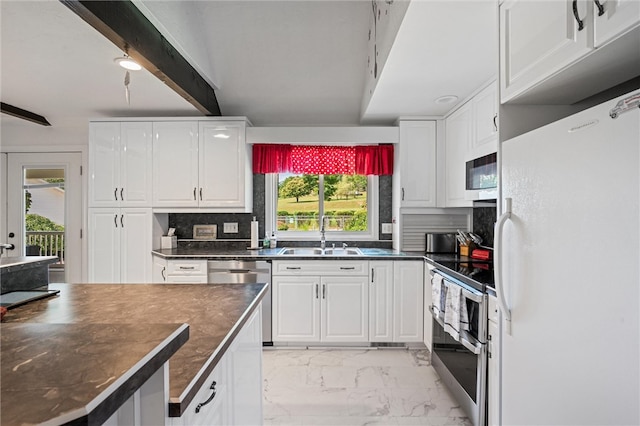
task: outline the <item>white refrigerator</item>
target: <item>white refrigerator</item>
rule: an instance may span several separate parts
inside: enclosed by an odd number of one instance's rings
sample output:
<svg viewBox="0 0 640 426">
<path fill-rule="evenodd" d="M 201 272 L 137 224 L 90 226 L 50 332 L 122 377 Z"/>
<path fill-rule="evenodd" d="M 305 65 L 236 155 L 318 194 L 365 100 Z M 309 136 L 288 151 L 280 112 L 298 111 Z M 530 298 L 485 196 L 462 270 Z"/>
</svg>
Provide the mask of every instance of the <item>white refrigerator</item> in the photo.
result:
<svg viewBox="0 0 640 426">
<path fill-rule="evenodd" d="M 640 90 L 623 96 L 504 142 L 501 147 L 501 215 L 496 224 L 496 288 L 502 315 L 501 340 L 500 420 L 502 425 L 640 425 Z"/>
</svg>

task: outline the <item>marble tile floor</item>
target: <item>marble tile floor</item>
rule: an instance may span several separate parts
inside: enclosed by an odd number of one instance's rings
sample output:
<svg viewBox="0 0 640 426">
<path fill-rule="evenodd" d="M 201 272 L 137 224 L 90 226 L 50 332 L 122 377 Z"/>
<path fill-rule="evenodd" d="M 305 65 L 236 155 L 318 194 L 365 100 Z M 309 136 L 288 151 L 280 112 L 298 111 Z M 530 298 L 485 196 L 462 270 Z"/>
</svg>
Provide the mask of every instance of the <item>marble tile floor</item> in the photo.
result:
<svg viewBox="0 0 640 426">
<path fill-rule="evenodd" d="M 470 421 L 442 383 L 431 365 L 429 351 L 399 348 L 369 349 L 265 349 L 263 353 L 264 407 L 264 425 L 273 425 L 471 425 Z"/>
</svg>

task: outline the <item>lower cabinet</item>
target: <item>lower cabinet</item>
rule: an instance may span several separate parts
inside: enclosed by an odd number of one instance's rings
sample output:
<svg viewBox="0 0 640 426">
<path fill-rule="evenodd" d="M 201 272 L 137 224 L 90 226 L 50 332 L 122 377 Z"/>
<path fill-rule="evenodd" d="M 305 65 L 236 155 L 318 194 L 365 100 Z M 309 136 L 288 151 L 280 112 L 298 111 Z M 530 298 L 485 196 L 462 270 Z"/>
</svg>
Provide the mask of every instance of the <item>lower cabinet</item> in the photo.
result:
<svg viewBox="0 0 640 426">
<path fill-rule="evenodd" d="M 169 417 L 166 424 L 173 426 L 206 426 L 229 425 L 258 425 L 263 423 L 262 402 L 262 339 L 261 310 L 259 307 L 252 315 L 236 337 L 194 398 L 182 417 Z"/>
<path fill-rule="evenodd" d="M 88 278 L 90 283 L 148 283 L 151 279 L 151 269 L 152 213 L 150 208 L 89 208 L 88 245 Z"/>
<path fill-rule="evenodd" d="M 433 340 L 433 319 L 431 307 L 432 303 L 432 295 L 431 270 L 435 269 L 435 267 L 425 261 L 424 278 L 424 301 L 423 305 L 424 317 L 423 325 L 424 333 L 424 337 L 423 341 L 428 350 L 432 352 Z"/>
<path fill-rule="evenodd" d="M 273 342 L 369 342 L 369 311 L 367 262 L 305 261 L 295 263 L 274 261 L 272 282 Z"/>
<path fill-rule="evenodd" d="M 370 311 L 369 322 L 371 342 L 423 342 L 424 337 L 423 300 L 424 288 L 423 261 L 369 261 L 370 280 Z"/>
</svg>

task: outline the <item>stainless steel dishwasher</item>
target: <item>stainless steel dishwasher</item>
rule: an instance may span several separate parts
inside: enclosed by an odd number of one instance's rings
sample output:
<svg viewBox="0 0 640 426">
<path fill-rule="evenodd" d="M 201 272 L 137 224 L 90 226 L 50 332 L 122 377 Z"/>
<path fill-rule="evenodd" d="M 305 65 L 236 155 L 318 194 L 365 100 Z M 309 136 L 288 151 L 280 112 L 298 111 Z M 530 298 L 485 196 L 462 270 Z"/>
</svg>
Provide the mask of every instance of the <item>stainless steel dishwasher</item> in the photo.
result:
<svg viewBox="0 0 640 426">
<path fill-rule="evenodd" d="M 267 283 L 270 284 L 267 292 L 262 301 L 262 327 L 263 345 L 272 345 L 272 318 L 271 265 L 270 261 L 215 260 L 208 260 L 208 283 L 219 284 Z"/>
</svg>

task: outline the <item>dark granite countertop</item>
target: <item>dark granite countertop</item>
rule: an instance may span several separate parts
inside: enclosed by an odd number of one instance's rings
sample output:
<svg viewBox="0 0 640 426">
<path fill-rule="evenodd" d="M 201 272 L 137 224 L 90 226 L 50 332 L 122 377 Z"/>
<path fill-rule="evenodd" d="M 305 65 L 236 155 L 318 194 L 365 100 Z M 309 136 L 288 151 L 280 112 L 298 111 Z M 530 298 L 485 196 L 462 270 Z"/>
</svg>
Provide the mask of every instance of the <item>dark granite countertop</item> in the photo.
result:
<svg viewBox="0 0 640 426">
<path fill-rule="evenodd" d="M 177 259 L 181 258 L 223 260 L 325 260 L 379 260 L 383 259 L 400 260 L 424 260 L 424 254 L 407 253 L 392 249 L 378 248 L 368 248 L 358 247 L 363 254 L 359 255 L 338 256 L 320 255 L 281 255 L 280 253 L 287 245 L 272 249 L 261 249 L 257 250 L 241 249 L 212 249 L 190 248 L 158 249 L 151 252 L 154 254 L 169 259 Z"/>
<path fill-rule="evenodd" d="M 183 324 L 64 324 L 14 323 L 1 325 L 1 399 L 2 425 L 40 424 L 46 422 L 50 424 L 62 424 L 73 421 L 73 424 L 101 424 L 161 367 L 188 339 L 188 326 Z"/>
<path fill-rule="evenodd" d="M 7 323 L 90 324 L 127 324 L 140 325 L 157 323 L 174 324 L 188 323 L 190 327 L 188 342 L 171 357 L 169 366 L 170 386 L 169 412 L 171 416 L 180 416 L 186 408 L 246 321 L 258 306 L 267 289 L 267 284 L 200 285 L 178 284 L 51 284 L 48 288 L 61 290 L 58 297 L 38 301 L 9 311 L 3 321 Z"/>
<path fill-rule="evenodd" d="M 0 268 L 3 272 L 8 271 L 15 271 L 32 267 L 37 266 L 46 265 L 58 262 L 58 257 L 54 256 L 22 256 L 18 257 L 0 257 Z"/>
</svg>

